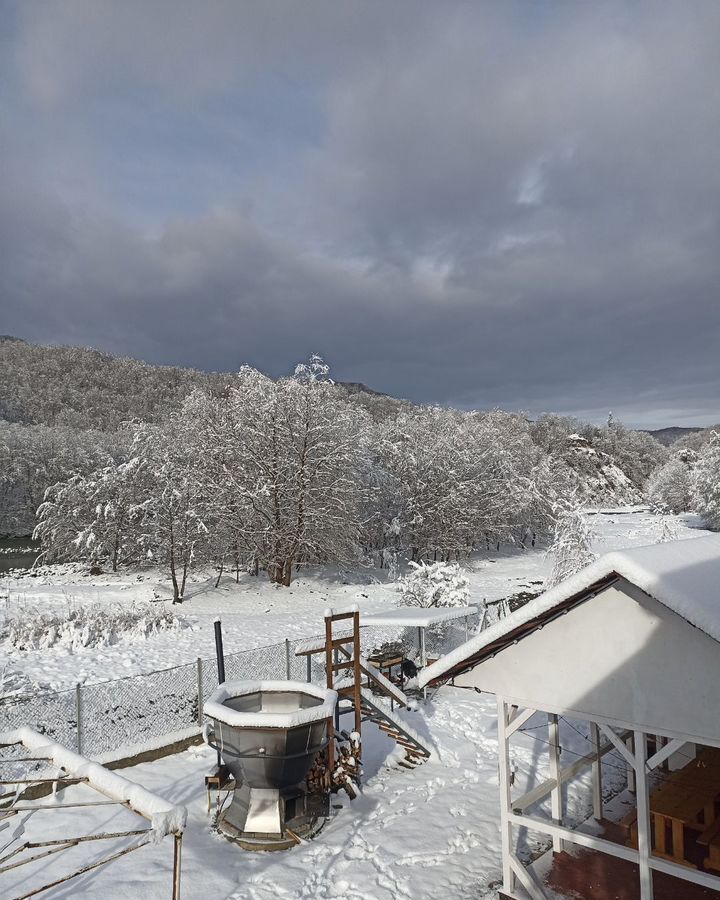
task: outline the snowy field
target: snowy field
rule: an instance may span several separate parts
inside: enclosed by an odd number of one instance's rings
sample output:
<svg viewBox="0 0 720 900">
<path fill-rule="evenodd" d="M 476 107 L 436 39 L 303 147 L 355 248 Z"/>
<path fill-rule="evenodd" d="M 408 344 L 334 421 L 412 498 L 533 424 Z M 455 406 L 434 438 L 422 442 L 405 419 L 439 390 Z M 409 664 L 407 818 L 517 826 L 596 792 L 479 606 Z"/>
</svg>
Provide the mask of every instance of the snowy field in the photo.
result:
<svg viewBox="0 0 720 900">
<path fill-rule="evenodd" d="M 273 585 L 266 579 L 242 574 L 237 585 L 233 576 L 224 576 L 216 589 L 214 576 L 197 578 L 190 587 L 183 605 L 166 606 L 180 618 L 182 627 L 147 637 L 130 636 L 106 646 L 71 648 L 59 645 L 48 649 L 18 650 L 6 640 L 0 646 L 0 683 L 4 673 L 6 690 L 35 687 L 59 690 L 73 687 L 77 682 L 92 683 L 192 662 L 198 657 L 214 656 L 213 617 L 222 616 L 225 650 L 230 653 L 321 633 L 324 611 L 328 606 L 343 607 L 356 602 L 366 612 L 399 603 L 399 594 L 393 583 L 386 582 L 386 570 L 364 569 L 348 572 L 309 569 L 286 588 Z M 0 578 L 0 635 L 7 616 L 36 615 L 42 611 L 62 611 L 77 605 L 118 605 L 128 607 L 170 596 L 169 585 L 155 572 L 130 572 L 90 576 L 85 565 L 47 566 L 34 573 L 12 573 Z M 523 592 L 538 593 L 551 565 L 544 549 L 501 548 L 499 552 L 477 554 L 465 565 L 471 588 L 471 602 L 494 601 Z M 599 554 L 609 550 L 656 542 L 668 528 L 675 537 L 699 536 L 698 524 L 693 516 L 665 517 L 665 523 L 639 506 L 597 513 L 589 518 L 596 533 L 594 549 Z"/>
<path fill-rule="evenodd" d="M 495 898 L 500 881 L 495 698 L 445 686 L 418 712 L 404 714 L 433 749 L 432 758 L 412 772 L 397 766 L 394 744 L 369 722 L 364 729 L 364 775 L 361 795 L 352 803 L 344 794 L 333 798 L 333 816 L 316 839 L 284 853 L 247 854 L 210 830 L 203 777 L 213 766 L 215 754 L 203 747 L 122 771 L 125 776 L 188 808 L 189 820 L 183 848 L 183 896 L 187 898 L 221 897 L 230 900 L 312 900 L 329 897 L 338 900 L 420 900 L 424 898 Z M 239 585 L 226 578 L 216 590 L 211 581 L 197 581 L 179 612 L 188 626 L 172 632 L 117 643 L 100 649 L 7 652 L 7 664 L 33 681 L 62 687 L 81 679 L 98 680 L 212 656 L 212 618 L 219 613 L 224 620 L 227 650 L 234 651 L 319 632 L 324 608 L 358 602 L 366 611 L 397 602 L 397 591 L 371 571 L 352 574 L 309 572 L 288 589 L 276 588 L 261 579 L 242 577 Z M 91 578 L 58 566 L 35 577 L 16 574 L 0 582 L 7 610 L 26 604 L 46 608 L 71 603 L 115 602 L 126 605 L 164 595 L 168 587 L 146 573 Z M 79 898 L 154 898 L 170 895 L 172 847 L 168 840 L 80 878 L 51 896 Z M 475 556 L 467 565 L 474 602 L 506 598 L 523 591 L 539 591 L 550 562 L 542 550 L 509 550 Z M 596 552 L 656 542 L 663 536 L 689 538 L 703 533 L 690 515 L 662 522 L 639 507 L 593 514 Z M 545 719 L 530 719 L 515 740 L 512 761 L 519 792 L 548 777 Z M 69 852 L 66 861 L 43 864 L 36 876 L 7 872 L 2 889 L 12 897 L 68 870 L 74 860 L 90 862 L 109 849 L 84 845 Z M 101 807 L 83 810 L 81 830 L 119 831 L 134 824 L 126 811 Z M 560 722 L 564 753 L 581 756 L 591 747 L 579 723 Z M 591 812 L 588 781 L 573 785 L 567 798 L 568 818 L 580 821 Z M 605 758 L 604 790 L 610 796 L 622 787 L 625 768 L 613 753 Z M 50 813 L 27 818 L 25 839 L 47 839 Z M 52 814 L 52 827 L 62 834 L 78 833 L 67 812 Z M 523 852 L 527 858 L 538 856 L 546 847 L 529 836 Z M 65 798 L 87 799 L 87 788 L 80 786 L 66 790 Z"/>
</svg>

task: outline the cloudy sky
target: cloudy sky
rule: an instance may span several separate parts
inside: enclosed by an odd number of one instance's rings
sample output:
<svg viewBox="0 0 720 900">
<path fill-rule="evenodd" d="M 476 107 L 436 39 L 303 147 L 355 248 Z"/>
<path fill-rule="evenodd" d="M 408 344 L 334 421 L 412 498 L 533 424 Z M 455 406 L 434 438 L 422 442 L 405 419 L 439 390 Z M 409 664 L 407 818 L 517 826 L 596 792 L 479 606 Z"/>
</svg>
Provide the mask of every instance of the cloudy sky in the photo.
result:
<svg viewBox="0 0 720 900">
<path fill-rule="evenodd" d="M 715 423 L 720 417 L 720 9 L 717 0 L 628 2 L 353 0 L 0 0 L 0 331 L 40 342 L 88 345 L 157 362 L 233 371 L 244 361 L 278 375 L 315 350 L 329 359 L 335 376 L 421 402 L 573 413 L 601 422 L 609 409 L 631 425 Z"/>
</svg>

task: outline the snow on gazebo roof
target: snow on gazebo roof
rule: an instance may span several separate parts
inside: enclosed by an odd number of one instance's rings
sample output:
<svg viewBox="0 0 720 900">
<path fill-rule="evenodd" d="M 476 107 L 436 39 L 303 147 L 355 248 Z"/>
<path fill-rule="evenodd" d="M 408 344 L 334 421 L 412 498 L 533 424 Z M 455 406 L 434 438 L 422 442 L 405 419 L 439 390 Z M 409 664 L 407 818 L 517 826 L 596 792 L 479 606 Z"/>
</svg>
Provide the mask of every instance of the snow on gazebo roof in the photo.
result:
<svg viewBox="0 0 720 900">
<path fill-rule="evenodd" d="M 467 618 L 478 613 L 478 608 L 474 606 L 446 607 L 428 607 L 404 606 L 385 609 L 363 616 L 362 621 L 363 626 L 400 626 L 426 628 L 451 621 Z"/>
<path fill-rule="evenodd" d="M 681 540 L 611 552 L 603 556 L 575 575 L 537 597 L 515 612 L 421 671 L 419 678 L 419 686 L 425 686 L 476 655 L 505 636 L 536 620 L 544 618 L 556 608 L 588 592 L 596 585 L 614 577 L 622 577 L 679 615 L 714 639 L 720 642 L 720 534 L 705 537 Z"/>
</svg>

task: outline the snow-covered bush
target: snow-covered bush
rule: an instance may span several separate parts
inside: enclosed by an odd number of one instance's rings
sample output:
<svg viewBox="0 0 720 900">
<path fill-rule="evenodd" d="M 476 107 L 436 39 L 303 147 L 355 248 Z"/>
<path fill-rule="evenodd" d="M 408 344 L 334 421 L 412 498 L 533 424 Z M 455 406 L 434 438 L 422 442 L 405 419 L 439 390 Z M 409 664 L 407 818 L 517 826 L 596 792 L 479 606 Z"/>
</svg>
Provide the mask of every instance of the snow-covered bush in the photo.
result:
<svg viewBox="0 0 720 900">
<path fill-rule="evenodd" d="M 592 532 L 581 509 L 575 506 L 569 506 L 558 511 L 556 520 L 553 543 L 549 551 L 553 558 L 553 567 L 546 586 L 551 588 L 578 572 L 596 558 L 591 549 Z"/>
<path fill-rule="evenodd" d="M 708 526 L 714 529 L 720 529 L 720 431 L 714 432 L 709 442 L 704 446 L 699 455 L 695 473 L 694 485 L 695 489 L 697 511 L 704 517 Z"/>
<path fill-rule="evenodd" d="M 455 607 L 468 605 L 469 593 L 469 582 L 459 565 L 440 562 L 434 563 L 410 563 L 412 570 L 397 583 L 402 596 L 401 602 L 405 605 L 423 607 Z"/>
<path fill-rule="evenodd" d="M 101 647 L 114 644 L 123 639 L 145 638 L 154 634 L 183 627 L 185 622 L 173 614 L 162 604 L 134 604 L 130 606 L 100 604 L 82 605 L 69 602 L 64 608 L 52 610 L 40 607 L 27 606 L 9 613 L 0 631 L 0 635 L 10 647 L 19 650 L 31 650 L 58 647 L 75 650 L 84 647 Z"/>
</svg>

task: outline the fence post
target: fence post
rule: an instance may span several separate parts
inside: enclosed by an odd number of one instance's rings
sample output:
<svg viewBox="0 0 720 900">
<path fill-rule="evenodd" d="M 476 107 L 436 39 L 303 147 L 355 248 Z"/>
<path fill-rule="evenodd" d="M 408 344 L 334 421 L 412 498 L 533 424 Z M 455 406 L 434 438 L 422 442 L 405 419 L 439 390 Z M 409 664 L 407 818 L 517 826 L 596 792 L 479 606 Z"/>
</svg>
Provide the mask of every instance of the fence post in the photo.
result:
<svg viewBox="0 0 720 900">
<path fill-rule="evenodd" d="M 286 638 L 285 641 L 286 670 L 286 679 L 291 681 L 291 655 L 290 640 Z"/>
<path fill-rule="evenodd" d="M 76 683 L 76 693 L 75 697 L 76 715 L 77 739 L 77 753 L 82 756 L 83 746 L 82 695 L 82 683 Z"/>
<path fill-rule="evenodd" d="M 198 724 L 201 728 L 203 724 L 203 704 L 204 700 L 203 695 L 203 683 L 202 660 L 201 658 L 197 658 L 197 687 L 198 709 Z"/>
<path fill-rule="evenodd" d="M 307 653 L 306 660 L 306 677 L 307 683 L 312 683 L 312 670 L 311 655 Z"/>
</svg>

